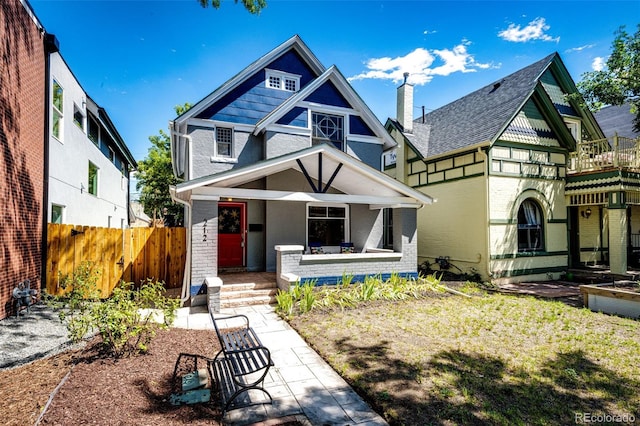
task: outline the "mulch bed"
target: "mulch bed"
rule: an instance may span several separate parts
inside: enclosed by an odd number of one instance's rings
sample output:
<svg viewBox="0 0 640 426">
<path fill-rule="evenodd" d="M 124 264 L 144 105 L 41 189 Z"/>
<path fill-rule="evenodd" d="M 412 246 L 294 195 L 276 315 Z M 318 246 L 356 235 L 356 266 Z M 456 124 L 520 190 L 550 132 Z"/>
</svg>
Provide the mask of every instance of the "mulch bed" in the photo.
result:
<svg viewBox="0 0 640 426">
<path fill-rule="evenodd" d="M 92 340 L 83 350 L 70 351 L 11 370 L 0 371 L 0 387 L 3 397 L 0 406 L 2 424 L 9 425 L 35 424 L 44 410 L 40 424 L 51 425 L 76 425 L 87 424 L 110 425 L 221 425 L 221 412 L 216 402 L 205 404 L 174 406 L 169 403 L 173 370 L 180 353 L 198 354 L 211 358 L 217 353 L 219 345 L 214 332 L 173 328 L 159 333 L 151 344 L 147 354 L 120 359 L 106 358 L 100 351 L 99 337 Z M 47 401 L 58 385 L 58 389 L 47 408 Z"/>
<path fill-rule="evenodd" d="M 95 339 L 77 359 L 71 374 L 58 391 L 44 416 L 42 424 L 74 424 L 145 425 L 203 425 L 220 424 L 221 412 L 215 404 L 200 404 L 176 406 L 171 405 L 168 400 L 171 393 L 171 380 L 176 361 L 181 352 L 203 355 L 212 358 L 217 352 L 219 347 L 215 334 L 209 331 L 186 330 L 173 328 L 159 333 L 153 341 L 147 354 L 119 359 L 106 359 L 100 355 L 99 339 Z"/>
</svg>

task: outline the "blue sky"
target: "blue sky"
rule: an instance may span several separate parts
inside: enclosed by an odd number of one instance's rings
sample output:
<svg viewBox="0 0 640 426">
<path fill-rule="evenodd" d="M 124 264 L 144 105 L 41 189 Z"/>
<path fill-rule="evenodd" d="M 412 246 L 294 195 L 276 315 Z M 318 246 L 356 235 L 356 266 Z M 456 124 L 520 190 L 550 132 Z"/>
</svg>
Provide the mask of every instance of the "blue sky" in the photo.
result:
<svg viewBox="0 0 640 426">
<path fill-rule="evenodd" d="M 252 62 L 295 34 L 300 36 L 326 67 L 335 64 L 382 122 L 388 117 L 395 117 L 396 90 L 406 70 L 414 84 L 415 117 L 423 106 L 430 111 L 558 51 L 575 81 L 606 59 L 616 30 L 622 25 L 632 34 L 640 20 L 640 1 L 411 1 L 267 0 L 268 6 L 256 17 L 231 0 L 223 0 L 221 9 L 202 9 L 196 0 L 137 1 L 131 0 L 28 0 L 47 31 L 58 36 L 61 53 L 87 93 L 100 105 L 105 108 L 136 159 L 144 159 L 150 146 L 148 137 L 167 129 L 169 120 L 175 117 L 174 106 L 185 102 L 196 103 Z"/>
</svg>

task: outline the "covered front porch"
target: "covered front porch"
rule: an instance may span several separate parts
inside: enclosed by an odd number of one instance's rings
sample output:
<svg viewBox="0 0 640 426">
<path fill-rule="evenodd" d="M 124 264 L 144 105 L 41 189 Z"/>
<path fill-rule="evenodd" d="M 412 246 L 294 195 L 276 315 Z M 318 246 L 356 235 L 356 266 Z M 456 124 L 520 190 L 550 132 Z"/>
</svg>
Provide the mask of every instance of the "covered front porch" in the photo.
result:
<svg viewBox="0 0 640 426">
<path fill-rule="evenodd" d="M 218 293 L 223 286 L 222 271 L 230 265 L 239 270 L 274 272 L 279 288 L 286 289 L 292 283 L 301 280 L 312 280 L 318 284 L 335 283 L 337 278 L 346 275 L 357 277 L 394 274 L 417 276 L 417 245 L 416 210 L 433 200 L 345 153 L 327 145 L 319 145 L 279 157 L 177 185 L 171 190 L 174 197 L 187 205 L 188 238 L 187 277 L 182 294 L 206 284 L 208 294 Z M 229 257 L 231 250 L 238 253 Z M 236 263 L 228 264 L 230 257 Z"/>
<path fill-rule="evenodd" d="M 640 140 L 615 136 L 611 138 L 578 143 L 576 151 L 570 157 L 565 192 L 569 214 L 568 230 L 569 234 L 570 267 L 579 267 L 589 265 L 608 265 L 612 274 L 623 275 L 627 273 L 630 266 L 638 266 L 640 259 Z"/>
</svg>

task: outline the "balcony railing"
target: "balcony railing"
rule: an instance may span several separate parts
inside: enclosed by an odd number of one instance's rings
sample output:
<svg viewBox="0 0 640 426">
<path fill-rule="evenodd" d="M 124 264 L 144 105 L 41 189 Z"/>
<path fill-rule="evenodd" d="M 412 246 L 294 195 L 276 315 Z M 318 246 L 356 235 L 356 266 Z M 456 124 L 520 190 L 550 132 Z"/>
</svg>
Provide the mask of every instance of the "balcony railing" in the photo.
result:
<svg viewBox="0 0 640 426">
<path fill-rule="evenodd" d="M 568 167 L 568 173 L 576 173 L 592 171 L 598 171 L 613 168 L 621 168 L 636 169 L 640 170 L 640 138 L 632 139 L 616 135 L 606 139 L 579 142 L 575 152 L 570 153 Z"/>
</svg>

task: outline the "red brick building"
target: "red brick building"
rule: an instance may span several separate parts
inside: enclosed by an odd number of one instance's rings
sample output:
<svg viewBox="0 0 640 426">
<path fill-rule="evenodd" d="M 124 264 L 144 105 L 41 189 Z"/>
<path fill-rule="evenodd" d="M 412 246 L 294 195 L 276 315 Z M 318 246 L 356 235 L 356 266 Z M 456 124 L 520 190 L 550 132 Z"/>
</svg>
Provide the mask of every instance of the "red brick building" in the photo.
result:
<svg viewBox="0 0 640 426">
<path fill-rule="evenodd" d="M 11 296 L 13 288 L 22 280 L 30 279 L 32 287 L 40 290 L 41 278 L 45 191 L 45 138 L 46 126 L 45 103 L 47 88 L 45 46 L 46 33 L 26 1 L 20 0 L 1 0 L 0 6 L 0 97 L 0 319 L 13 314 Z"/>
</svg>

